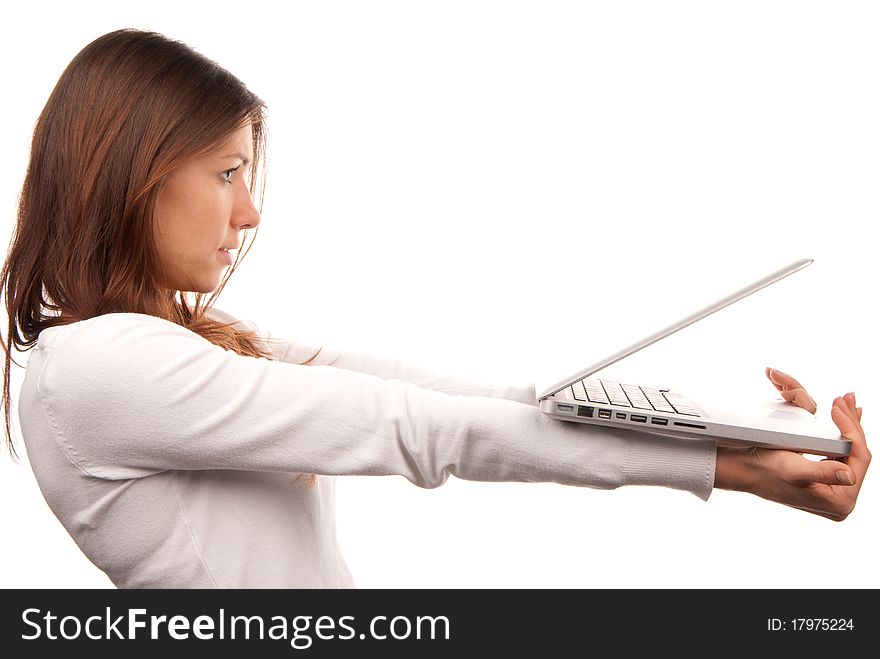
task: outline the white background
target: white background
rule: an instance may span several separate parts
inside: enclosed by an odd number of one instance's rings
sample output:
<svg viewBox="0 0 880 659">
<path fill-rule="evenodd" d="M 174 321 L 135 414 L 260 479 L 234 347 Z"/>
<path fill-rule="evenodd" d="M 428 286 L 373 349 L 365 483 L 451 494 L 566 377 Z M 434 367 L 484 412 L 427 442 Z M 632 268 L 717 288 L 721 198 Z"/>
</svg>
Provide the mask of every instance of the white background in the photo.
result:
<svg viewBox="0 0 880 659">
<path fill-rule="evenodd" d="M 855 390 L 872 446 L 877 399 L 874 314 L 880 161 L 880 12 L 869 2 L 444 2 L 262 2 L 149 2 L 15 3 L 5 8 L 0 37 L 4 95 L 0 225 L 8 243 L 34 122 L 69 59 L 95 37 L 121 27 L 152 29 L 185 42 L 236 74 L 269 105 L 270 160 L 266 202 L 257 240 L 216 305 L 282 336 L 306 337 L 508 382 L 529 381 L 534 366 L 560 359 L 563 349 L 573 368 L 586 365 L 799 258 L 814 258 L 812 266 L 606 370 L 603 376 L 695 386 L 711 392 L 740 386 L 759 397 L 778 398 L 762 371 L 771 365 L 798 376 L 819 404 L 819 417 L 829 425 L 832 398 Z M 605 491 L 549 484 L 473 483 L 452 478 L 438 490 L 421 490 L 401 477 L 338 478 L 338 524 L 343 553 L 359 587 L 880 587 L 877 558 L 878 478 L 871 470 L 851 518 L 840 524 L 744 494 L 716 490 L 707 503 L 686 492 L 644 486 Z M 86 558 L 47 508 L 26 461 L 19 465 L 0 457 L 0 585 L 7 587 L 113 587 Z M 13 367 L 14 405 L 24 370 Z"/>
</svg>

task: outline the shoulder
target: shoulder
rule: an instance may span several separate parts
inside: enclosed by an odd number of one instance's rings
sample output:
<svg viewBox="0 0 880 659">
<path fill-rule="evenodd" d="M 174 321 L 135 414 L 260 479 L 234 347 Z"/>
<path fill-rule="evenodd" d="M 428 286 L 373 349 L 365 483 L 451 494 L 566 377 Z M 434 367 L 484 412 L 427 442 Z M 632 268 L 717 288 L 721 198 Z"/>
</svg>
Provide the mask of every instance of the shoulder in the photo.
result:
<svg viewBox="0 0 880 659">
<path fill-rule="evenodd" d="M 50 355 L 73 354 L 85 351 L 91 354 L 104 354 L 121 348 L 134 349 L 141 345 L 146 340 L 150 343 L 160 343 L 163 339 L 177 341 L 186 339 L 208 343 L 203 338 L 191 331 L 175 323 L 151 315 L 127 312 L 106 314 L 67 325 L 46 329 L 39 335 L 39 348 L 48 350 Z"/>
<path fill-rule="evenodd" d="M 252 331 L 259 335 L 263 334 L 261 328 L 253 321 L 245 319 L 241 319 L 226 311 L 215 307 L 213 307 L 206 312 L 207 317 L 226 323 L 231 323 L 239 329 L 247 331 Z"/>
<path fill-rule="evenodd" d="M 83 392 L 98 386 L 103 394 L 111 393 L 106 388 L 124 386 L 124 382 L 143 377 L 165 367 L 181 367 L 203 355 L 223 350 L 197 334 L 175 323 L 150 315 L 134 313 L 111 313 L 67 325 L 44 330 L 39 337 L 38 346 L 45 354 L 40 382 L 44 393 L 70 388 Z"/>
</svg>

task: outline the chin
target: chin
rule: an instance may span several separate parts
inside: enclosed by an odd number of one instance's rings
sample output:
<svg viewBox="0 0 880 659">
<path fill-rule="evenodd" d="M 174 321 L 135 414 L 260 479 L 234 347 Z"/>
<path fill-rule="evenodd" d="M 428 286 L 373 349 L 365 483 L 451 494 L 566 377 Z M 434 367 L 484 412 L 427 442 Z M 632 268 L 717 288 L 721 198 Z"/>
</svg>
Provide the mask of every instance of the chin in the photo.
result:
<svg viewBox="0 0 880 659">
<path fill-rule="evenodd" d="M 223 279 L 225 272 L 230 266 L 225 266 L 217 273 L 215 268 L 206 268 L 198 270 L 199 276 L 183 274 L 172 278 L 172 286 L 166 287 L 183 292 L 189 292 L 206 294 L 213 293 L 219 286 Z"/>
<path fill-rule="evenodd" d="M 176 287 L 176 290 L 183 292 L 189 292 L 206 294 L 213 293 L 219 286 L 221 279 L 214 282 L 200 282 L 190 283 L 183 286 Z"/>
</svg>

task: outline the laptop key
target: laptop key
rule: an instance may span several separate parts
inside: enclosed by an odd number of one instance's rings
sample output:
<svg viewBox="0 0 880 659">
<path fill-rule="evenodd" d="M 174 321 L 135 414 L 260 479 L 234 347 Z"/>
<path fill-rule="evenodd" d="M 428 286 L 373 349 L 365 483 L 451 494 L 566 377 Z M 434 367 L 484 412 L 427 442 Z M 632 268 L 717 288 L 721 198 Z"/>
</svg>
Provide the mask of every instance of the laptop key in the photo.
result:
<svg viewBox="0 0 880 659">
<path fill-rule="evenodd" d="M 632 406 L 639 409 L 652 410 L 654 409 L 649 400 L 645 396 L 641 390 L 637 385 L 621 384 L 621 386 L 628 398 Z"/>
<path fill-rule="evenodd" d="M 608 404 L 610 403 L 601 384 L 595 380 L 582 380 L 584 385 L 587 397 L 590 402 Z"/>
<path fill-rule="evenodd" d="M 576 400 L 586 402 L 587 400 L 585 389 L 582 381 L 576 381 L 572 386 L 574 396 Z"/>
<path fill-rule="evenodd" d="M 701 416 L 695 407 L 689 399 L 679 394 L 671 393 L 667 393 L 665 396 L 669 403 L 672 404 L 676 412 L 683 415 L 699 417 Z"/>
<path fill-rule="evenodd" d="M 647 398 L 654 408 L 654 410 L 674 413 L 676 410 L 663 396 L 659 391 L 646 387 L 642 387 L 642 390 Z"/>
<path fill-rule="evenodd" d="M 630 403 L 619 383 L 610 381 L 600 380 L 606 392 L 611 404 L 623 407 L 631 407 Z"/>
</svg>

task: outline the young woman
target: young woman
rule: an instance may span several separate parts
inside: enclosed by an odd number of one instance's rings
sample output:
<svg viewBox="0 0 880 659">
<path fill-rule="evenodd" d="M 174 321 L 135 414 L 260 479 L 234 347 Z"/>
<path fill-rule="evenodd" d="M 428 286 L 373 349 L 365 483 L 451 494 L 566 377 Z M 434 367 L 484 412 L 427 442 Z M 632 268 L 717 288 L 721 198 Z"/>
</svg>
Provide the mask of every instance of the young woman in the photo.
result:
<svg viewBox="0 0 880 659">
<path fill-rule="evenodd" d="M 238 261 L 243 238 L 261 222 L 254 200 L 264 181 L 264 104 L 233 75 L 181 43 L 150 32 L 121 29 L 94 40 L 75 57 L 60 78 L 36 124 L 16 226 L 2 274 L 8 317 L 4 398 L 7 440 L 11 453 L 9 373 L 12 349 L 31 350 L 17 408 L 30 463 L 49 506 L 89 559 L 119 587 L 350 587 L 354 584 L 336 541 L 333 475 L 401 475 L 422 488 L 438 487 L 451 475 L 478 481 L 548 482 L 609 489 L 625 485 L 658 485 L 689 491 L 706 501 L 714 487 L 739 490 L 840 521 L 853 510 L 870 458 L 853 393 L 835 400 L 831 418 L 854 446 L 848 459 L 816 462 L 789 451 L 723 449 L 710 440 L 677 441 L 636 432 L 557 422 L 538 411 L 532 387 L 492 386 L 390 360 L 282 340 L 213 306 Z M 785 399 L 815 413 L 816 405 L 796 379 L 768 369 L 767 375 Z"/>
</svg>

